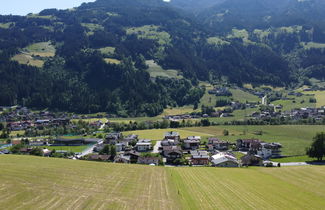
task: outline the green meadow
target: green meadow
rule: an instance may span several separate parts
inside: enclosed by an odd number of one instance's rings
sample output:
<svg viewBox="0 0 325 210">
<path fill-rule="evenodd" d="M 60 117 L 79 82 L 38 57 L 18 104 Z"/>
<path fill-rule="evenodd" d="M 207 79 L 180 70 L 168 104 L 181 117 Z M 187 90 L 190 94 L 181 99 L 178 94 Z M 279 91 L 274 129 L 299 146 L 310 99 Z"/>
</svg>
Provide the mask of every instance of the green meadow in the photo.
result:
<svg viewBox="0 0 325 210">
<path fill-rule="evenodd" d="M 179 132 L 182 138 L 186 138 L 188 136 L 200 136 L 205 138 L 211 137 L 215 137 L 232 142 L 236 142 L 237 139 L 242 139 L 249 138 L 260 139 L 266 142 L 280 142 L 283 146 L 282 151 L 282 155 L 290 156 L 301 155 L 305 155 L 305 151 L 306 147 L 310 146 L 313 138 L 317 132 L 325 132 L 325 127 L 322 125 L 281 125 L 279 126 L 221 126 L 199 127 L 193 127 L 173 129 L 156 129 L 150 130 L 132 131 L 124 132 L 124 134 L 131 134 L 131 133 L 139 135 L 139 138 L 158 140 L 164 139 L 163 138 L 164 133 L 171 130 Z M 224 136 L 223 133 L 224 129 L 229 131 L 229 136 Z"/>
</svg>

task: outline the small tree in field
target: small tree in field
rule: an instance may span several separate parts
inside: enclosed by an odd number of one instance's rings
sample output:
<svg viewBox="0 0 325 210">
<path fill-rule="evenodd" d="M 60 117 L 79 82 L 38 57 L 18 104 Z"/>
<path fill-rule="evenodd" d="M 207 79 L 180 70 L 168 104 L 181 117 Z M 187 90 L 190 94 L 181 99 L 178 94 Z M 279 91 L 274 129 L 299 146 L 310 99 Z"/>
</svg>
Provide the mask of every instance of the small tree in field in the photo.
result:
<svg viewBox="0 0 325 210">
<path fill-rule="evenodd" d="M 322 161 L 322 160 L 325 155 L 325 134 L 323 131 L 322 133 L 318 133 L 313 139 L 313 141 L 312 145 L 308 148 L 307 147 L 306 153 L 309 157 L 316 158 L 317 158 L 318 161 Z"/>
</svg>

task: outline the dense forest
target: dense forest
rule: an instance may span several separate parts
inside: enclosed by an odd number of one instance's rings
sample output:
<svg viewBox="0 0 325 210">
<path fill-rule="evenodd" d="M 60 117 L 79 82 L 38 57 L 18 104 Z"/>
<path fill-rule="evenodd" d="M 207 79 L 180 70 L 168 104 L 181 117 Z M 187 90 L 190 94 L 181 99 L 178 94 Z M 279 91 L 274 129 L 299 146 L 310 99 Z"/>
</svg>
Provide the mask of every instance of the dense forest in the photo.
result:
<svg viewBox="0 0 325 210">
<path fill-rule="evenodd" d="M 46 9 L 37 14 L 30 14 L 26 16 L 0 16 L 0 105 L 13 105 L 17 104 L 37 108 L 46 108 L 81 113 L 105 112 L 121 116 L 154 116 L 160 114 L 166 106 L 179 106 L 198 103 L 205 90 L 199 87 L 199 81 L 213 81 L 224 80 L 241 85 L 245 83 L 287 86 L 301 83 L 312 77 L 319 79 L 325 79 L 325 3 L 321 0 L 298 1 L 294 0 L 173 0 L 169 3 L 158 0 L 99 0 L 68 10 Z M 153 77 L 148 73 L 147 60 L 153 60 L 165 69 L 176 69 L 183 78 Z"/>
</svg>

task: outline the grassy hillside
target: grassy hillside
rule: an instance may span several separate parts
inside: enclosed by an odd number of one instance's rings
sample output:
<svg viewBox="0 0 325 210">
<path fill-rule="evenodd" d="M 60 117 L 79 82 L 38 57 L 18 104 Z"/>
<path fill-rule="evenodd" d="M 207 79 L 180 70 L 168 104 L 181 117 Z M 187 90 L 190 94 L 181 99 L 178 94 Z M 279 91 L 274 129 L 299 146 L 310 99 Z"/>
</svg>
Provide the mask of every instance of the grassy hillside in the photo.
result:
<svg viewBox="0 0 325 210">
<path fill-rule="evenodd" d="M 181 168 L 169 168 L 134 165 L 126 165 L 57 159 L 42 158 L 27 156 L 1 155 L 0 160 L 1 171 L 0 176 L 0 206 L 4 206 L 8 209 L 15 209 L 19 208 L 26 209 L 321 209 L 325 204 L 325 167 L 316 166 L 277 168 L 247 168 L 238 169 L 193 167 Z"/>
<path fill-rule="evenodd" d="M 165 70 L 159 65 L 154 61 L 152 60 L 147 60 L 146 63 L 148 66 L 149 67 L 148 70 L 147 70 L 151 77 L 155 78 L 158 77 L 163 77 L 172 78 L 181 79 L 183 78 L 180 74 L 179 76 L 179 72 L 176 70 L 171 69 Z"/>
</svg>

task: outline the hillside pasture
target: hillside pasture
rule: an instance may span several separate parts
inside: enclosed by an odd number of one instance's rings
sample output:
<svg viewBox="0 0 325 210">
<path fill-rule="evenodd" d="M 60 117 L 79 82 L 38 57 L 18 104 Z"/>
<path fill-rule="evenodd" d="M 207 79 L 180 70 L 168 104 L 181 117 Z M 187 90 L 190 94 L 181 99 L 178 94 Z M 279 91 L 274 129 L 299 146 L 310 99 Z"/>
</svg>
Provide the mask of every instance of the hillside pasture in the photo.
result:
<svg viewBox="0 0 325 210">
<path fill-rule="evenodd" d="M 147 70 L 150 75 L 152 78 L 161 77 L 174 78 L 178 79 L 182 79 L 183 78 L 179 73 L 177 70 L 171 69 L 164 70 L 166 69 L 164 69 L 153 60 L 147 60 L 146 63 L 147 64 L 149 68 Z"/>
<path fill-rule="evenodd" d="M 23 51 L 25 51 L 31 55 L 32 56 L 48 57 L 52 57 L 55 56 L 56 49 L 55 48 L 51 43 L 52 42 L 38 42 L 40 43 L 35 43 L 31 45 L 30 45 L 23 49 Z"/>
<path fill-rule="evenodd" d="M 309 91 L 307 92 L 303 92 L 306 94 L 310 94 L 314 95 L 314 96 L 316 99 L 316 107 L 319 107 L 317 108 L 324 106 L 325 106 L 325 91 Z"/>
<path fill-rule="evenodd" d="M 9 28 L 16 23 L 13 22 L 8 22 L 4 23 L 0 23 L 0 28 L 6 29 L 10 29 Z"/>
<path fill-rule="evenodd" d="M 213 90 L 214 88 L 214 86 L 213 85 L 209 83 L 201 82 L 200 85 L 201 86 L 205 87 L 206 90 L 204 95 L 203 96 L 200 101 L 199 107 L 203 106 L 202 105 L 206 106 L 210 106 L 214 107 L 216 104 L 217 96 L 213 94 L 209 94 L 208 92 L 209 90 Z"/>
<path fill-rule="evenodd" d="M 307 50 L 312 49 L 325 49 L 325 45 L 324 43 L 308 42 L 301 42 L 300 44 L 303 48 Z"/>
<path fill-rule="evenodd" d="M 17 61 L 20 64 L 28 65 L 38 67 L 42 67 L 44 65 L 44 61 L 37 59 L 33 58 L 31 55 L 23 53 L 19 53 L 21 54 L 18 54 L 13 57 L 12 58 L 13 61 Z"/>
<path fill-rule="evenodd" d="M 114 47 L 106 47 L 98 49 L 102 54 L 107 55 L 109 56 L 114 55 L 116 48 Z"/>
<path fill-rule="evenodd" d="M 170 34 L 165 31 L 160 30 L 160 27 L 155 25 L 146 25 L 139 27 L 135 27 L 127 28 L 126 32 L 128 35 L 133 34 L 137 35 L 138 38 L 143 39 L 150 39 L 155 40 L 161 45 L 169 45 L 171 41 L 171 37 Z"/>
<path fill-rule="evenodd" d="M 312 96 L 308 95 L 304 95 L 300 97 L 288 96 L 288 97 L 293 99 L 291 100 L 278 100 L 271 102 L 272 104 L 277 105 L 281 105 L 283 106 L 282 110 L 285 111 L 289 111 L 293 109 L 299 108 L 303 108 L 307 107 L 314 108 L 316 107 L 316 104 L 315 103 L 311 103 L 309 102 L 310 98 L 315 98 Z M 310 92 L 309 94 L 311 94 Z"/>
<path fill-rule="evenodd" d="M 239 89 L 230 89 L 230 90 L 232 94 L 232 98 L 236 101 L 238 101 L 242 103 L 246 103 L 246 101 L 249 102 L 258 102 L 262 100 L 258 98 L 260 97 L 258 97 L 252 94 Z"/>
<path fill-rule="evenodd" d="M 104 61 L 109 64 L 114 64 L 118 65 L 122 62 L 121 61 L 116 59 L 110 58 L 104 58 Z"/>
</svg>

